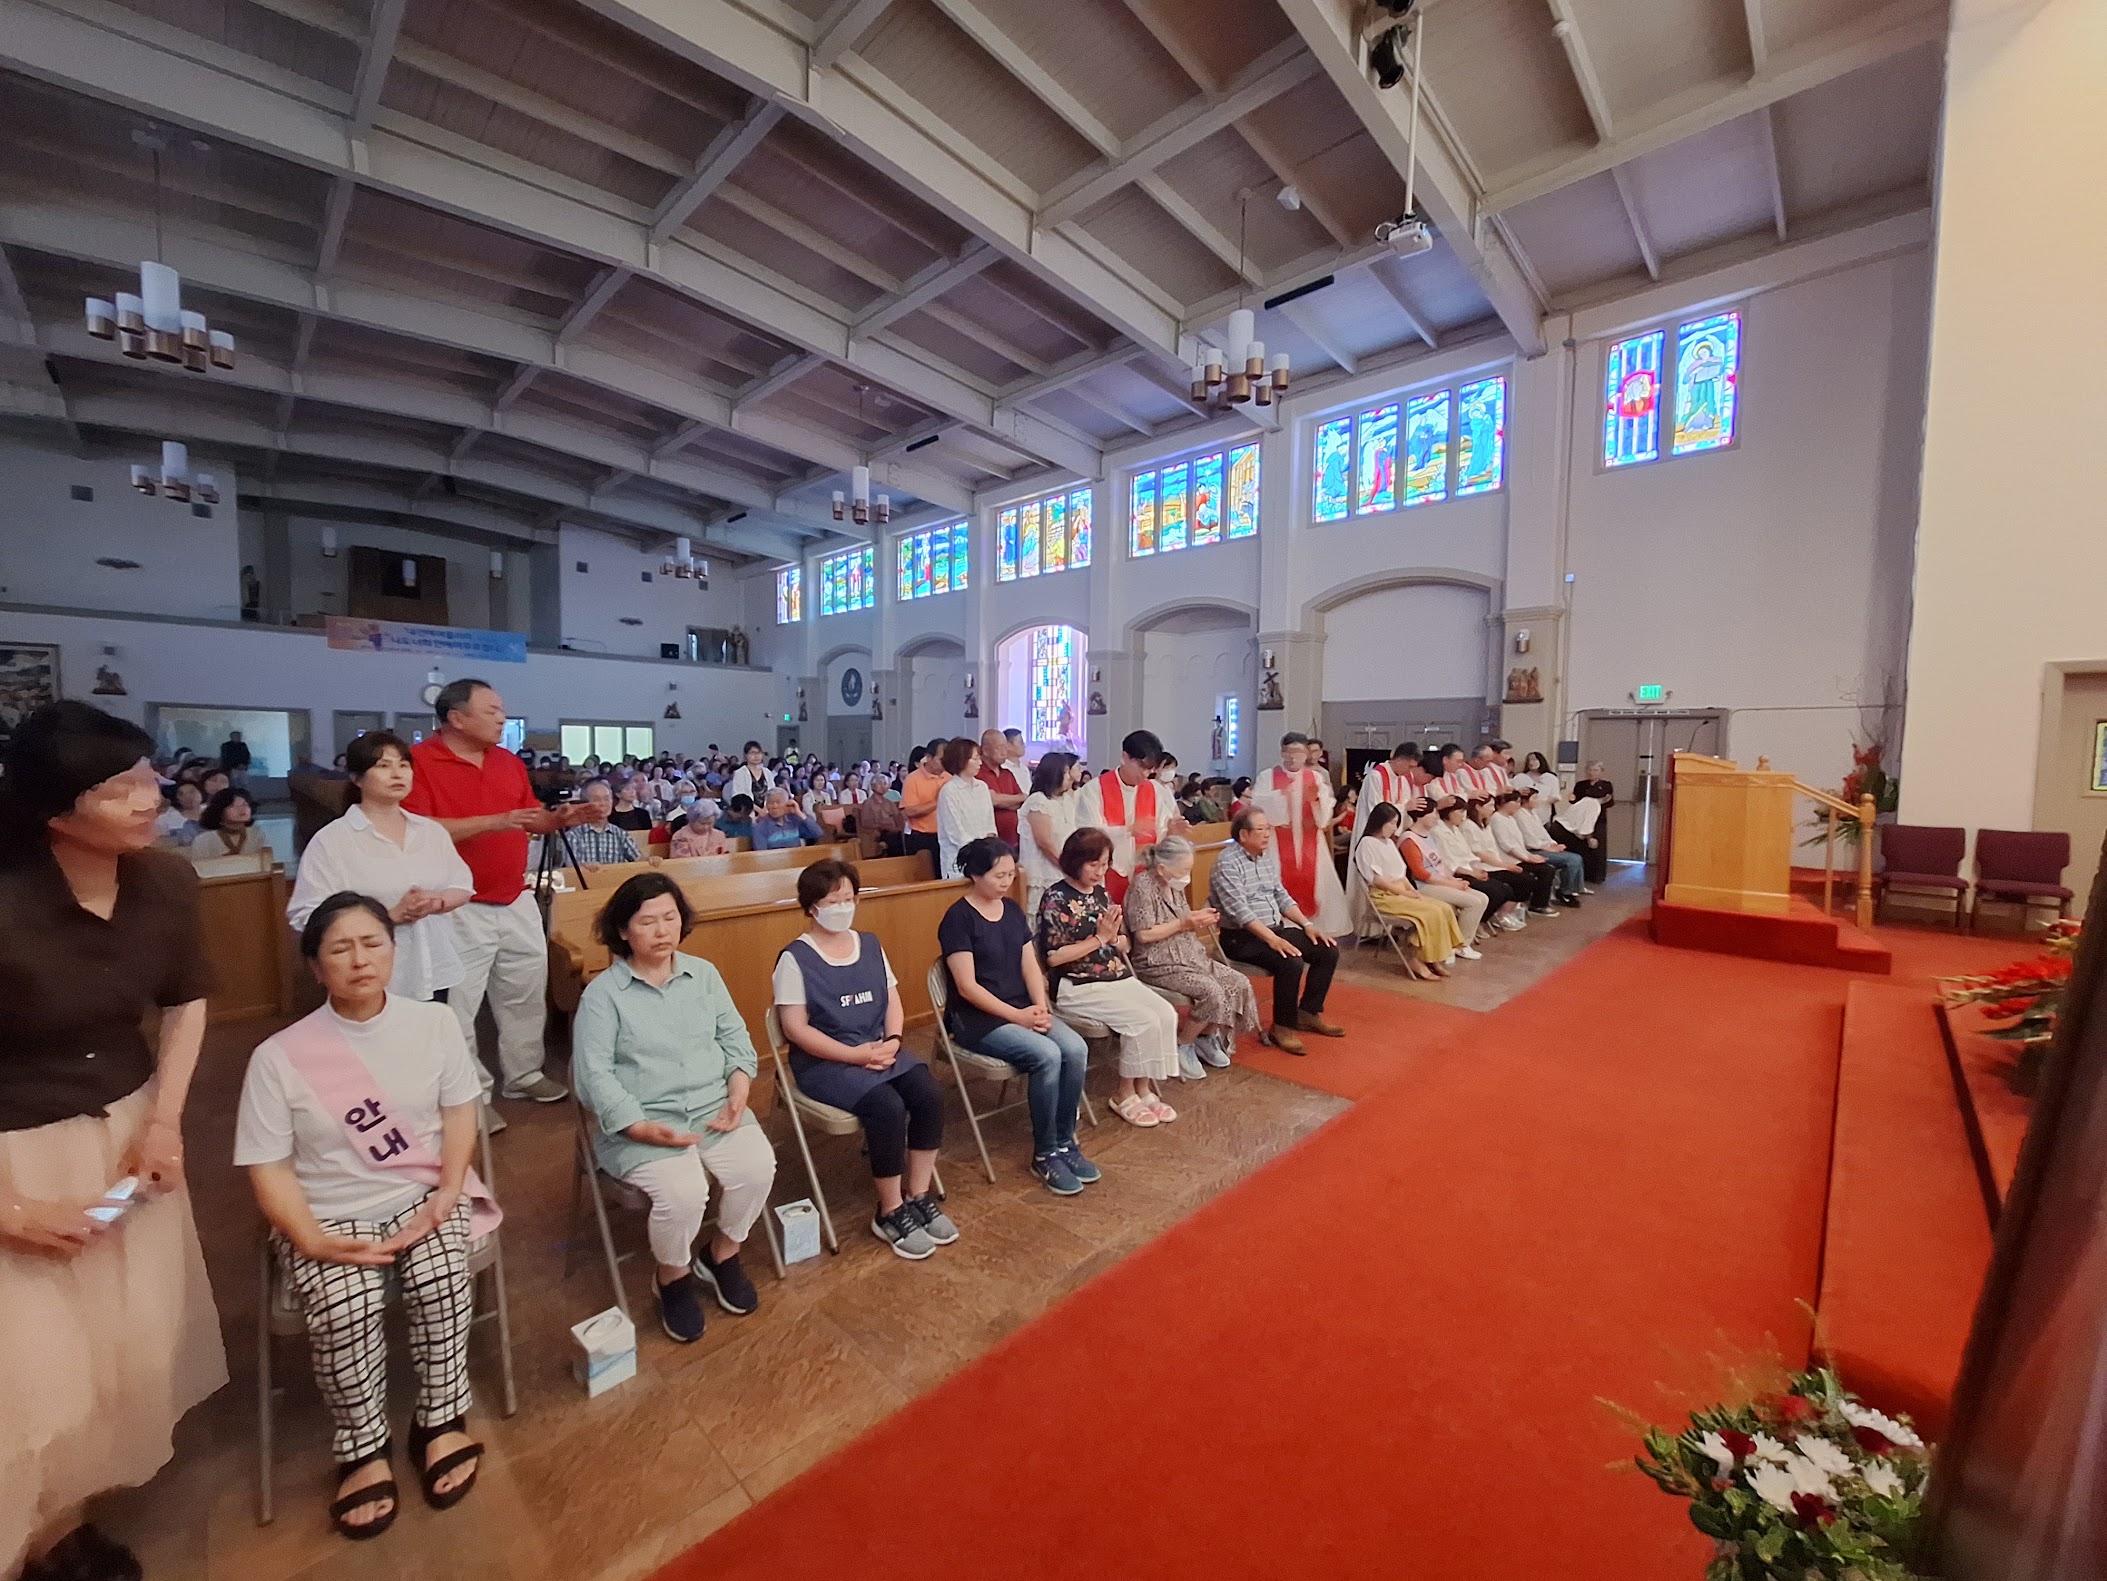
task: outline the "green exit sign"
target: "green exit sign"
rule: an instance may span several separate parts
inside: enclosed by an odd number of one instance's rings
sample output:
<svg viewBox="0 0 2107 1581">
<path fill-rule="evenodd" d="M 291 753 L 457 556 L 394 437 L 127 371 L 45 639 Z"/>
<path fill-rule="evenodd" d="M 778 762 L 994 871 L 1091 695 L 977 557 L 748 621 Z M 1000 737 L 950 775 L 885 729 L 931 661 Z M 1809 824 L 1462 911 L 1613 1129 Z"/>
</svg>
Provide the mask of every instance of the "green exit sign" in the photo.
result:
<svg viewBox="0 0 2107 1581">
<path fill-rule="evenodd" d="M 1666 695 L 1665 687 L 1660 684 L 1641 684 L 1634 691 L 1635 700 L 1640 703 L 1655 703 L 1663 701 Z"/>
</svg>

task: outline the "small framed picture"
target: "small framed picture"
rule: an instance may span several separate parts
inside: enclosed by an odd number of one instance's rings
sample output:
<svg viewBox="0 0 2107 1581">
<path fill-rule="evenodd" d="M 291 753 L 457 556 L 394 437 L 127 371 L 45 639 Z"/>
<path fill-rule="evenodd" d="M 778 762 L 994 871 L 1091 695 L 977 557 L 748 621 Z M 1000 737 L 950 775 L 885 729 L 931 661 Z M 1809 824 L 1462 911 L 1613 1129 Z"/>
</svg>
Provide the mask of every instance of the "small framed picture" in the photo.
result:
<svg viewBox="0 0 2107 1581">
<path fill-rule="evenodd" d="M 29 713 L 60 699 L 60 649 L 57 644 L 0 643 L 0 745 L 6 742 Z"/>
<path fill-rule="evenodd" d="M 2107 795 L 2107 719 L 2096 722 L 2091 762 L 2089 789 L 2090 794 Z"/>
</svg>

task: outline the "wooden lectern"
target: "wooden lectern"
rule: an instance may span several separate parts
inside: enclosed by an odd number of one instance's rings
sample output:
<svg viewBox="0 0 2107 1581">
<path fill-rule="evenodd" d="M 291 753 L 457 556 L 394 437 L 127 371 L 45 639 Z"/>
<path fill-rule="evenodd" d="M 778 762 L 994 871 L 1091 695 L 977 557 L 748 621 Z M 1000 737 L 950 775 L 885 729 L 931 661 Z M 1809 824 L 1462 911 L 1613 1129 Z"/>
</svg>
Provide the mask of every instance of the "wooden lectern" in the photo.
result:
<svg viewBox="0 0 2107 1581">
<path fill-rule="evenodd" d="M 1781 916 L 1789 911 L 1795 781 L 1792 775 L 1767 769 L 1743 770 L 1734 761 L 1677 751 L 1671 758 L 1667 877 L 1660 896 L 1671 905 Z"/>
</svg>

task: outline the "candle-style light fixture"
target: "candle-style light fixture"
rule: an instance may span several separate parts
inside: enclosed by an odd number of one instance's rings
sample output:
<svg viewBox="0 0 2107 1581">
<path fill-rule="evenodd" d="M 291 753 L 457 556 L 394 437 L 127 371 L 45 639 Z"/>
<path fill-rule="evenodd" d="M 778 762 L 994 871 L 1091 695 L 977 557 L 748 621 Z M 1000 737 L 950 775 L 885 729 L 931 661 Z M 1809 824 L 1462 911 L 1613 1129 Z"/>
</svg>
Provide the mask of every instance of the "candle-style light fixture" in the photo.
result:
<svg viewBox="0 0 2107 1581">
<path fill-rule="evenodd" d="M 1288 390 L 1291 374 L 1290 356 L 1284 351 L 1268 355 L 1266 345 L 1255 338 L 1255 314 L 1241 305 L 1230 314 L 1227 327 L 1227 353 L 1213 346 L 1202 345 L 1193 354 L 1190 389 L 1193 401 L 1217 408 L 1254 402 L 1267 407 Z M 1240 195 L 1238 272 L 1240 282 L 1245 281 L 1246 235 L 1250 194 L 1248 189 Z"/>
<path fill-rule="evenodd" d="M 699 589 L 707 590 L 710 567 L 706 559 L 699 559 L 693 554 L 691 539 L 683 535 L 676 539 L 672 550 L 661 563 L 660 574 L 674 580 L 693 580 Z"/>
<path fill-rule="evenodd" d="M 235 367 L 236 341 L 230 332 L 213 329 L 204 314 L 182 308 L 180 275 L 164 263 L 162 156 L 167 148 L 167 137 L 157 129 L 141 128 L 133 132 L 133 144 L 149 154 L 153 168 L 155 259 L 140 262 L 138 292 L 118 292 L 113 299 L 90 297 L 85 301 L 85 329 L 92 338 L 115 342 L 125 357 L 174 363 L 196 373 Z"/>
<path fill-rule="evenodd" d="M 177 503 L 195 502 L 206 505 L 218 505 L 222 497 L 214 475 L 208 473 L 190 474 L 187 446 L 181 443 L 164 441 L 161 447 L 161 462 L 158 470 L 145 465 L 133 464 L 130 469 L 131 488 L 147 497 L 162 497 Z"/>
</svg>

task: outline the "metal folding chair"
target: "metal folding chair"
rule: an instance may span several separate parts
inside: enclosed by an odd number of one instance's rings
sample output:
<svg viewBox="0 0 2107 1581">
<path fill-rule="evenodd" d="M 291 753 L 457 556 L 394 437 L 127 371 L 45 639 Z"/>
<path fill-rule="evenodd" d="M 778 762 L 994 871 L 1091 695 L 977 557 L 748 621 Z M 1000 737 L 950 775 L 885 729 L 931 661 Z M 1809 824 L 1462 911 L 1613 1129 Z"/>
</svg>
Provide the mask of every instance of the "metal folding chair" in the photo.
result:
<svg viewBox="0 0 2107 1581">
<path fill-rule="evenodd" d="M 273 1477 L 276 1399 L 283 1389 L 273 1382 L 272 1338 L 305 1336 L 306 1322 L 297 1294 L 282 1279 L 266 1236 L 259 1244 L 259 1302 L 257 1328 L 258 1490 L 258 1525 L 269 1525 L 275 1517 Z M 492 1307 L 475 1313 L 470 1329 L 493 1320 L 497 1325 L 504 1417 L 511 1418 L 517 1410 L 509 1311 L 500 1230 L 470 1243 L 467 1268 L 472 1282 L 480 1282 L 487 1273 L 492 1291 Z M 487 1122 L 489 1106 L 478 1104 L 478 1172 L 493 1195 L 496 1191 Z"/>
<path fill-rule="evenodd" d="M 860 1134 L 863 1124 L 852 1112 L 831 1106 L 805 1095 L 798 1088 L 788 1060 L 789 1047 L 775 1006 L 771 1005 L 765 1014 L 764 1027 L 779 1091 L 783 1095 L 806 1169 L 814 1203 L 820 1208 L 822 1226 L 830 1252 L 839 1253 L 840 1245 L 829 1206 L 821 1186 L 805 1130 L 805 1121 L 809 1119 L 827 1135 L 844 1136 Z M 939 1169 L 933 1171 L 933 1187 L 940 1201 L 948 1196 Z"/>
<path fill-rule="evenodd" d="M 651 1200 L 642 1189 L 599 1168 L 591 1139 L 596 1123 L 581 1101 L 577 1107 L 571 1205 L 565 1251 L 564 1278 L 572 1277 L 579 1245 L 578 1231 L 583 1203 L 589 1198 L 616 1305 L 627 1316 L 631 1316 L 620 1274 L 620 1265 L 640 1254 L 616 1251 L 607 1207 L 610 1202 L 618 1209 L 648 1216 Z M 770 1205 L 764 1204 L 760 1220 L 778 1280 L 787 1277 L 777 1238 Z M 714 1216 L 705 1222 L 705 1231 L 717 1222 Z"/>
<path fill-rule="evenodd" d="M 975 1110 L 967 1083 L 968 1073 L 998 1084 L 1005 1091 L 1009 1081 L 1023 1079 L 1021 1071 L 1004 1060 L 960 1047 L 948 1031 L 947 1013 L 952 983 L 946 961 L 941 957 L 930 966 L 927 975 L 928 992 L 936 1014 L 936 1048 L 953 1068 L 961 1100 L 971 1126 L 990 1184 L 997 1180 L 985 1142 L 981 1122 L 1025 1105 L 1029 1097 L 1021 1097 L 984 1110 Z M 1082 1112 L 1093 1127 L 1099 1123 L 1086 1090 L 1081 1097 Z"/>
</svg>

